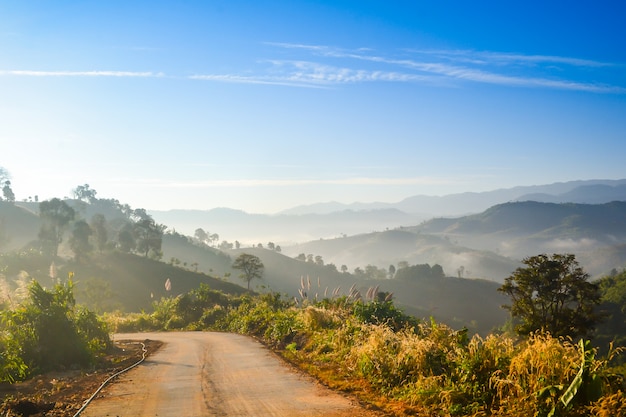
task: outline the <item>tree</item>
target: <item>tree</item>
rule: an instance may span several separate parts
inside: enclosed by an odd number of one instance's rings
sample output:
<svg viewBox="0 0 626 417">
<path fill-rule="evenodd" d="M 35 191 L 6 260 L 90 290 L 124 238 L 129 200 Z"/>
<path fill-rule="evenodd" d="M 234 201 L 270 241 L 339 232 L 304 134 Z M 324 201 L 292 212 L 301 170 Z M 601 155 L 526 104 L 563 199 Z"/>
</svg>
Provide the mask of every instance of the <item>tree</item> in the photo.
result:
<svg viewBox="0 0 626 417">
<path fill-rule="evenodd" d="M 543 254 L 526 258 L 522 261 L 527 267 L 518 267 L 498 290 L 510 296 L 513 304 L 504 306 L 518 322 L 515 326 L 516 332 L 521 335 L 527 335 L 533 331 L 544 330 L 555 336 L 583 337 L 589 334 L 602 317 L 594 309 L 602 301 L 599 285 L 588 282 L 589 275 L 580 267 L 573 254 L 554 254 L 550 256 Z"/>
<path fill-rule="evenodd" d="M 92 216 L 90 225 L 93 232 L 93 235 L 97 249 L 101 254 L 104 249 L 108 240 L 108 235 L 106 219 L 104 215 L 100 214 L 96 214 Z"/>
<path fill-rule="evenodd" d="M 89 244 L 89 239 L 93 232 L 91 228 L 87 222 L 83 220 L 78 220 L 80 221 L 75 222 L 69 242 L 70 247 L 74 253 L 76 261 L 80 261 L 82 259 L 91 251 L 92 247 L 90 243 Z"/>
<path fill-rule="evenodd" d="M 194 233 L 194 235 L 195 239 L 201 243 L 206 244 L 209 236 L 208 233 L 201 228 L 197 228 Z"/>
<path fill-rule="evenodd" d="M 8 171 L 4 168 L 0 166 L 0 186 L 2 186 L 2 190 L 3 194 L 5 200 L 9 202 L 15 202 L 15 196 L 11 188 L 11 182 L 10 180 L 11 176 Z"/>
<path fill-rule="evenodd" d="M 90 188 L 89 184 L 83 184 L 85 185 L 80 185 L 75 188 L 72 192 L 73 196 L 77 199 L 88 203 L 92 203 L 96 200 L 96 196 L 97 192 Z"/>
<path fill-rule="evenodd" d="M 221 250 L 228 250 L 233 249 L 234 245 L 233 244 L 225 240 L 220 243 L 219 248 Z"/>
<path fill-rule="evenodd" d="M 3 194 L 4 197 L 7 202 L 11 202 L 11 203 L 15 202 L 15 195 L 11 187 L 11 182 L 7 179 L 4 183 L 2 190 Z"/>
<path fill-rule="evenodd" d="M 118 248 L 123 252 L 128 253 L 135 249 L 136 245 L 135 237 L 133 231 L 133 227 L 132 223 L 128 222 L 119 230 L 118 235 Z"/>
<path fill-rule="evenodd" d="M 40 203 L 40 217 L 42 220 L 42 225 L 39 233 L 39 237 L 42 244 L 43 249 L 55 257 L 58 255 L 58 247 L 62 240 L 63 235 L 70 222 L 75 218 L 75 211 L 63 201 L 57 198 L 52 199 Z"/>
<path fill-rule="evenodd" d="M 136 243 L 136 250 L 141 253 L 142 253 L 147 257 L 151 252 L 155 258 L 159 259 L 162 255 L 161 249 L 162 247 L 162 237 L 166 226 L 157 224 L 152 218 L 147 218 L 139 221 L 133 226 L 133 231 Z"/>
<path fill-rule="evenodd" d="M 238 256 L 233 263 L 232 267 L 241 271 L 240 278 L 247 282 L 247 287 L 250 291 L 250 282 L 256 278 L 261 279 L 263 274 L 264 269 L 264 265 L 258 257 L 254 255 L 243 253 Z"/>
</svg>

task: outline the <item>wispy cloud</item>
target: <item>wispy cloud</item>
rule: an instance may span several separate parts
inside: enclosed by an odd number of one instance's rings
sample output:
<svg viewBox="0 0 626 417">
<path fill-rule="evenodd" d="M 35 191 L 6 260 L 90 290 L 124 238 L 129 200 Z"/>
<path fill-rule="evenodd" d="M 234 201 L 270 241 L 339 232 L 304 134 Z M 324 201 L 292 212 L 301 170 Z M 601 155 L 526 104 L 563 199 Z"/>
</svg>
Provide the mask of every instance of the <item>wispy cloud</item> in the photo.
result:
<svg viewBox="0 0 626 417">
<path fill-rule="evenodd" d="M 165 188 L 237 188 L 260 187 L 294 187 L 324 185 L 369 186 L 419 185 L 448 185 L 455 184 L 459 181 L 444 178 L 426 177 L 392 178 L 353 177 L 349 178 L 325 179 L 235 179 L 200 181 L 189 181 L 185 182 L 175 181 L 166 181 L 154 179 L 146 179 L 138 181 L 134 184 L 130 184 L 127 178 L 118 180 L 126 186 L 133 185 L 131 186 L 140 185 L 144 187 Z"/>
<path fill-rule="evenodd" d="M 437 77 L 421 74 L 414 74 L 398 71 L 359 69 L 329 65 L 311 61 L 293 60 L 268 60 L 272 67 L 269 71 L 272 75 L 261 74 L 253 76 L 244 76 L 229 74 L 193 75 L 188 78 L 192 79 L 221 82 L 257 84 L 266 84 L 314 88 L 328 88 L 335 85 L 374 82 L 413 82 L 432 83 L 441 81 L 441 77 Z"/>
<path fill-rule="evenodd" d="M 591 67 L 591 68 L 616 66 L 614 64 L 585 59 L 547 55 L 527 55 L 514 53 L 510 53 L 487 51 L 463 50 L 427 50 L 409 49 L 408 52 L 414 54 L 435 57 L 439 59 L 457 62 L 484 65 L 510 65 L 533 64 L 563 64 L 578 67 Z"/>
<path fill-rule="evenodd" d="M 312 88 L 321 88 L 323 86 L 305 82 L 299 82 L 296 78 L 290 77 L 251 76 L 245 76 L 224 74 L 218 75 L 193 75 L 188 77 L 189 79 L 210 81 L 231 83 L 250 84 L 279 85 Z"/>
<path fill-rule="evenodd" d="M 457 87 L 469 82 L 474 83 L 516 87 L 564 90 L 597 93 L 626 94 L 626 86 L 619 85 L 623 80 L 623 76 L 614 76 L 616 72 L 620 74 L 623 65 L 571 57 L 548 55 L 466 50 L 434 50 L 412 49 L 380 53 L 368 48 L 347 49 L 328 46 L 291 43 L 264 43 L 269 47 L 282 50 L 281 58 L 267 57 L 236 73 L 199 73 L 189 76 L 172 75 L 168 77 L 211 82 L 285 86 L 304 88 L 330 88 L 342 85 L 370 83 L 407 83 Z M 108 70 L 72 71 L 0 70 L 0 76 L 45 77 L 119 77 L 152 78 L 167 77 L 162 72 L 112 71 Z"/>
<path fill-rule="evenodd" d="M 257 69 L 257 74 L 244 76 L 223 74 L 197 75 L 191 78 L 213 81 L 285 85 L 303 87 L 379 82 L 420 83 L 454 85 L 464 81 L 515 87 L 543 88 L 600 93 L 626 93 L 626 88 L 609 82 L 604 83 L 585 78 L 591 72 L 617 65 L 609 63 L 577 58 L 545 55 L 530 55 L 485 51 L 459 50 L 404 50 L 399 57 L 379 54 L 367 48 L 351 50 L 321 45 L 269 42 L 265 45 L 293 51 L 297 54 L 305 53 L 306 59 L 284 59 L 263 61 L 272 64 L 270 68 Z M 564 75 L 564 68 L 570 74 L 572 69 L 586 69 L 583 75 L 577 74 Z"/>
<path fill-rule="evenodd" d="M 164 73 L 146 72 L 118 71 L 46 71 L 24 70 L 8 70 L 0 71 L 0 76 L 19 76 L 42 77 L 136 77 L 140 78 L 163 77 Z"/>
</svg>

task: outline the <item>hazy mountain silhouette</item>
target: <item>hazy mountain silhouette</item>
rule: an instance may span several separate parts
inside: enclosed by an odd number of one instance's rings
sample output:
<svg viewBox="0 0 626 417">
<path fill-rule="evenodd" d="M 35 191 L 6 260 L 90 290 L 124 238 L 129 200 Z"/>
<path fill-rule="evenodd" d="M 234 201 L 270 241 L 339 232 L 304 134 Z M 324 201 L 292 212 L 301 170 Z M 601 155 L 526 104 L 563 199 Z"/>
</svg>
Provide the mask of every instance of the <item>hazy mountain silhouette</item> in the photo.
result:
<svg viewBox="0 0 626 417">
<path fill-rule="evenodd" d="M 491 206 L 512 201 L 536 200 L 532 196 L 542 196 L 543 200 L 536 201 L 555 202 L 570 202 L 596 204 L 614 201 L 626 201 L 626 179 L 620 180 L 598 180 L 574 181 L 544 185 L 528 186 L 522 186 L 485 192 L 470 192 L 440 196 L 415 195 L 396 203 L 361 203 L 343 204 L 335 202 L 299 206 L 281 212 L 281 214 L 329 213 L 346 209 L 355 210 L 375 210 L 387 208 L 394 208 L 405 212 L 427 217 L 448 216 L 455 216 L 484 211 Z"/>
<path fill-rule="evenodd" d="M 360 203 L 344 204 L 333 202 L 299 206 L 271 215 L 247 213 L 243 211 L 230 209 L 149 211 L 158 222 L 166 224 L 184 234 L 193 235 L 195 229 L 200 228 L 219 234 L 222 239 L 251 243 L 265 243 L 272 241 L 285 245 L 319 239 L 394 229 L 403 226 L 411 226 L 432 218 L 460 216 L 479 213 L 495 205 L 509 202 L 534 200 L 542 202 L 566 202 L 598 204 L 614 201 L 626 201 L 626 180 L 590 180 L 511 188 L 478 193 L 464 193 L 441 196 L 413 196 L 396 203 Z"/>
<path fill-rule="evenodd" d="M 497 205 L 481 213 L 457 218 L 445 218 L 433 219 L 416 226 L 381 232 L 358 235 L 343 238 L 319 240 L 283 247 L 283 252 L 291 256 L 301 253 L 318 255 L 328 262 L 347 264 L 351 268 L 370 264 L 384 268 L 404 260 L 412 264 L 440 264 L 448 275 L 459 275 L 467 277 L 481 278 L 502 282 L 520 263 L 523 258 L 541 253 L 574 253 L 585 270 L 593 275 L 607 274 L 611 269 L 626 266 L 626 202 L 613 202 L 599 205 L 563 203 L 516 202 Z"/>
</svg>

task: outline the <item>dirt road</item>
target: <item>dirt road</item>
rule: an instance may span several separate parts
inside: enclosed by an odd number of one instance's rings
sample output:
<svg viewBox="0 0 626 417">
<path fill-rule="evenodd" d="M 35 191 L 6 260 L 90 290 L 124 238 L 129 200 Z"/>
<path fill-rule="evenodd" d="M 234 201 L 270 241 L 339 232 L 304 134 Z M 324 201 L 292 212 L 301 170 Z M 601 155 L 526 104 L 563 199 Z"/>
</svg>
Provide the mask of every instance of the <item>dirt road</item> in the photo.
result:
<svg viewBox="0 0 626 417">
<path fill-rule="evenodd" d="M 157 353 L 147 358 L 143 364 L 122 375 L 111 385 L 105 388 L 83 412 L 81 417 L 154 417 L 257 416 L 290 416 L 367 417 L 377 415 L 362 408 L 355 402 L 322 386 L 312 379 L 292 369 L 256 341 L 245 336 L 222 333 L 198 332 L 177 333 L 148 333 L 115 335 L 116 340 L 130 339 L 141 340 L 150 339 L 163 341 L 164 345 Z"/>
</svg>

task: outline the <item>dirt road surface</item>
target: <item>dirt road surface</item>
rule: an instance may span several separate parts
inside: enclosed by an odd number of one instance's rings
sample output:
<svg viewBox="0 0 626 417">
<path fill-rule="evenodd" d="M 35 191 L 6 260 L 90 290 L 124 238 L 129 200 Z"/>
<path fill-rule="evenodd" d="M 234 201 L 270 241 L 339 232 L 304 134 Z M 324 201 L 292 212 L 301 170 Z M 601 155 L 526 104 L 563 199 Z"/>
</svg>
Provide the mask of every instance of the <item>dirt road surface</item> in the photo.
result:
<svg viewBox="0 0 626 417">
<path fill-rule="evenodd" d="M 115 340 L 133 339 L 140 341 L 147 339 L 164 341 L 164 345 L 156 354 L 149 356 L 143 364 L 118 377 L 112 384 L 104 388 L 93 402 L 81 413 L 81 417 L 149 417 L 266 416 L 304 417 L 315 416 L 340 417 L 367 417 L 379 415 L 361 407 L 353 400 L 327 389 L 312 379 L 291 368 L 255 340 L 241 335 L 206 332 L 117 334 Z"/>
</svg>

